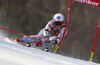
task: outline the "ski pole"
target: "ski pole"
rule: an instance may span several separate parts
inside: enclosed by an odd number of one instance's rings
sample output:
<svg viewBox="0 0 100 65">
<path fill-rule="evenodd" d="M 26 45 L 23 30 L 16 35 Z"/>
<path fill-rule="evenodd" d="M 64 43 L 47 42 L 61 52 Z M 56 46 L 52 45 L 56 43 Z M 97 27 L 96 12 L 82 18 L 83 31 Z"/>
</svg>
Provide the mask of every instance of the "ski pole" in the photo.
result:
<svg viewBox="0 0 100 65">
<path fill-rule="evenodd" d="M 94 53 L 95 46 L 96 42 L 99 29 L 100 23 L 100 18 L 99 16 L 99 20 L 96 32 L 95 38 L 92 50 L 90 58 L 90 61 L 92 61 Z"/>
<path fill-rule="evenodd" d="M 12 32 L 17 33 L 21 35 L 25 35 L 22 33 L 11 30 L 0 27 L 0 29 Z"/>
<path fill-rule="evenodd" d="M 63 35 L 60 41 L 54 51 L 55 54 L 60 45 L 67 31 L 69 21 L 69 17 L 70 11 L 71 0 L 69 0 L 68 10 L 67 21 L 66 27 Z"/>
</svg>

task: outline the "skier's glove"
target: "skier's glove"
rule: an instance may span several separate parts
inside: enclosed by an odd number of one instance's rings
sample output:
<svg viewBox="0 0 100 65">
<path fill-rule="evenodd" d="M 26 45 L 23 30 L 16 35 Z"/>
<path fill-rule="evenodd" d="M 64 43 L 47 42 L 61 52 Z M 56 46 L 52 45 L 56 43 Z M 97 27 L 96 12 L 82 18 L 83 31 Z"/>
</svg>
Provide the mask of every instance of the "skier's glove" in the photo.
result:
<svg viewBox="0 0 100 65">
<path fill-rule="evenodd" d="M 58 38 L 55 40 L 53 40 L 53 44 L 58 44 L 60 41 L 60 39 Z"/>
<path fill-rule="evenodd" d="M 52 48 L 56 47 L 58 43 L 58 41 L 56 40 L 52 40 Z"/>
<path fill-rule="evenodd" d="M 60 42 L 60 38 L 58 38 L 57 40 L 58 44 Z"/>
<path fill-rule="evenodd" d="M 53 40 L 52 43 L 53 44 L 57 44 L 59 42 L 57 40 Z"/>
</svg>

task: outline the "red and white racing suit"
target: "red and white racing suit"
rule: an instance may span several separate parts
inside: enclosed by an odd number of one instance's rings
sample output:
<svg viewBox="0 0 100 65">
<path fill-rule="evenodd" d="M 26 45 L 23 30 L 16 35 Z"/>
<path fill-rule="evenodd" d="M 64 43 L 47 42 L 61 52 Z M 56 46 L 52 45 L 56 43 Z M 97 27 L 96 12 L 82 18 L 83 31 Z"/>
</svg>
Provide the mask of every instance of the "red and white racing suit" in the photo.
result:
<svg viewBox="0 0 100 65">
<path fill-rule="evenodd" d="M 50 21 L 49 21 L 45 28 L 42 29 L 37 35 L 33 35 L 25 36 L 21 39 L 23 39 L 23 42 L 34 42 L 32 43 L 42 42 L 40 41 L 45 39 L 43 38 L 47 36 L 48 38 L 49 36 L 49 39 L 51 42 L 52 45 L 52 41 L 57 40 L 58 44 L 60 41 L 60 40 L 62 37 L 65 30 L 65 26 L 66 28 L 65 23 L 62 25 L 60 29 L 57 29 L 55 25 L 54 26 L 54 21 L 52 20 Z M 43 44 L 40 46 L 47 47 L 45 46 L 47 45 Z M 67 34 L 67 33 L 66 32 L 66 34 Z"/>
</svg>

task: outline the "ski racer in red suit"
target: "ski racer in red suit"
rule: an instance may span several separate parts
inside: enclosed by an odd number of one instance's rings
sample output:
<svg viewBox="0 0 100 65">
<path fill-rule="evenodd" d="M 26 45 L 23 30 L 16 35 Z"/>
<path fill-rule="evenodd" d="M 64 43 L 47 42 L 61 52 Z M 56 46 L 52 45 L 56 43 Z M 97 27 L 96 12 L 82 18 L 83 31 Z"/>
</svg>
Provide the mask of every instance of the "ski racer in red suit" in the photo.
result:
<svg viewBox="0 0 100 65">
<path fill-rule="evenodd" d="M 16 41 L 21 42 L 26 42 L 28 47 L 30 44 L 29 43 L 33 42 L 35 46 L 37 46 L 41 47 L 41 46 L 45 48 L 47 52 L 48 50 L 48 49 L 46 45 L 45 44 L 45 43 L 49 43 L 53 46 L 51 47 L 55 47 L 60 41 L 62 37 L 65 30 L 66 25 L 65 24 L 65 19 L 63 15 L 59 13 L 58 13 L 54 15 L 53 20 L 49 21 L 48 23 L 45 27 L 45 28 L 42 29 L 37 35 L 33 35 L 23 36 L 23 38 L 17 39 L 16 40 Z M 43 40 L 45 41 L 42 41 Z"/>
</svg>

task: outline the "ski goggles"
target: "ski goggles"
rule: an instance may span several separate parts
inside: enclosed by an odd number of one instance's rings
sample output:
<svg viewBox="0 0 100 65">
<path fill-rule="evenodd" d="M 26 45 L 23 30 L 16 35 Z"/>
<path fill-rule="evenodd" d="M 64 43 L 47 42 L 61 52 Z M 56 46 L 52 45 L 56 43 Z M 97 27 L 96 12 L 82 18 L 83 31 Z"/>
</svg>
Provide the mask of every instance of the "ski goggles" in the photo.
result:
<svg viewBox="0 0 100 65">
<path fill-rule="evenodd" d="M 58 25 L 61 26 L 63 25 L 63 21 L 55 21 L 54 23 L 57 27 Z"/>
</svg>

